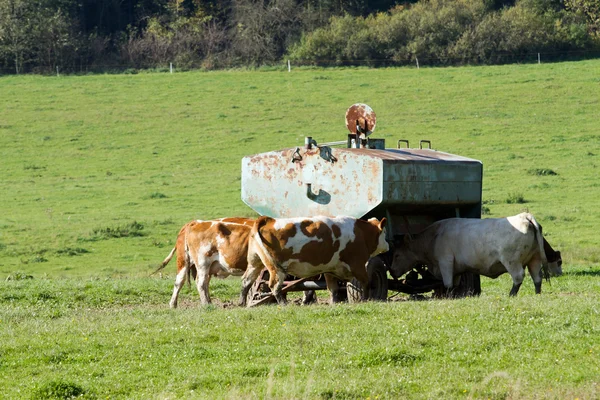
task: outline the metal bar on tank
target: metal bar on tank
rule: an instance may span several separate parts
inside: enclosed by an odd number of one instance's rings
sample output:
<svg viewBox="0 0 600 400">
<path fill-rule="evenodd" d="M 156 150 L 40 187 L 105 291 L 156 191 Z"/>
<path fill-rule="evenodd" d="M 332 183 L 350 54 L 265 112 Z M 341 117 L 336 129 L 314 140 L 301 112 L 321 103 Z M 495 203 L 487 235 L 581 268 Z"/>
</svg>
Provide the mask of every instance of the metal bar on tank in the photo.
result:
<svg viewBox="0 0 600 400">
<path fill-rule="evenodd" d="M 347 140 L 343 140 L 345 141 L 339 141 L 329 142 L 318 144 L 318 146 L 322 147 L 326 146 L 343 145 L 347 144 Z"/>
</svg>

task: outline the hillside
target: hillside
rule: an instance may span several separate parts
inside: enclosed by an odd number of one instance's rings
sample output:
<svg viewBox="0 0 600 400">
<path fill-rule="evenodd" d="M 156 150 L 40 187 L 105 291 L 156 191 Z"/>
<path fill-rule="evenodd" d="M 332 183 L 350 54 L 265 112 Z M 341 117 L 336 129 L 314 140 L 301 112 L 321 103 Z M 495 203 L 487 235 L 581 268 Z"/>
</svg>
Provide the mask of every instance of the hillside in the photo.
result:
<svg viewBox="0 0 600 400">
<path fill-rule="evenodd" d="M 321 142 L 345 138 L 344 112 L 354 102 L 366 102 L 378 113 L 376 136 L 388 139 L 388 146 L 394 146 L 397 139 L 409 139 L 414 147 L 420 139 L 430 139 L 435 149 L 482 160 L 484 167 L 484 217 L 507 216 L 527 209 L 539 219 L 551 244 L 562 251 L 566 265 L 596 266 L 600 258 L 597 236 L 600 214 L 593 212 L 600 191 L 597 173 L 600 155 L 598 121 L 600 117 L 600 60 L 571 63 L 430 69 L 296 69 L 288 71 L 236 71 L 160 74 L 48 77 L 31 76 L 1 77 L 0 155 L 3 173 L 0 190 L 0 273 L 4 275 L 20 271 L 33 275 L 70 276 L 146 275 L 170 250 L 180 226 L 191 219 L 254 214 L 240 199 L 240 160 L 245 155 L 299 145 L 308 134 Z"/>
</svg>

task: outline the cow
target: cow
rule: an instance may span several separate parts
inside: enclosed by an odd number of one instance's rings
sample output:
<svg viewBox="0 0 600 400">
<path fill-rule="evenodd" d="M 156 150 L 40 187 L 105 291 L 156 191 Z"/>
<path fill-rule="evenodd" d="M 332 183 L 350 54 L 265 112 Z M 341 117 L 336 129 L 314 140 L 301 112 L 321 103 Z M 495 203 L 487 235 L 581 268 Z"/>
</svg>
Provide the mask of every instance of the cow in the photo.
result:
<svg viewBox="0 0 600 400">
<path fill-rule="evenodd" d="M 562 260 L 560 251 L 555 251 L 544 237 L 543 245 L 545 254 L 548 262 L 548 268 L 552 276 L 558 276 L 562 275 Z"/>
<path fill-rule="evenodd" d="M 339 279 L 348 281 L 355 277 L 362 284 L 364 297 L 368 299 L 368 277 L 366 267 L 369 258 L 390 249 L 385 237 L 386 218 L 379 221 L 374 217 L 366 221 L 347 216 L 331 217 L 320 216 L 309 218 L 286 218 L 276 219 L 264 216 L 257 219 L 251 231 L 248 247 L 248 267 L 242 279 L 242 290 L 239 304 L 245 305 L 248 291 L 264 266 L 269 270 L 269 286 L 278 303 L 285 304 L 285 297 L 280 293 L 287 273 L 300 278 L 324 274 L 333 303 L 336 299 Z"/>
<path fill-rule="evenodd" d="M 398 278 L 418 264 L 426 265 L 437 279 L 442 279 L 446 290 L 450 292 L 459 274 L 471 272 L 493 278 L 507 272 L 512 276 L 513 285 L 509 295 L 516 296 L 524 278 L 524 267 L 527 266 L 535 286 L 535 293 L 541 293 L 542 273 L 548 278 L 546 257 L 543 247 L 543 239 L 542 228 L 530 213 L 522 213 L 515 216 L 493 219 L 468 219 L 454 218 L 437 221 L 412 239 L 408 236 L 394 251 L 393 261 L 390 272 L 393 277 Z"/>
<path fill-rule="evenodd" d="M 255 220 L 247 218 L 221 218 L 223 219 L 204 221 L 198 220 L 189 222 L 182 227 L 179 233 L 174 247 L 156 271 L 163 269 L 177 251 L 177 273 L 172 297 L 169 304 L 172 309 L 177 307 L 178 294 L 190 275 L 196 273 L 197 277 L 197 287 L 202 305 L 211 304 L 209 292 L 209 284 L 211 276 L 224 278 L 230 275 L 238 276 L 243 275 L 247 267 L 248 238 Z"/>
</svg>

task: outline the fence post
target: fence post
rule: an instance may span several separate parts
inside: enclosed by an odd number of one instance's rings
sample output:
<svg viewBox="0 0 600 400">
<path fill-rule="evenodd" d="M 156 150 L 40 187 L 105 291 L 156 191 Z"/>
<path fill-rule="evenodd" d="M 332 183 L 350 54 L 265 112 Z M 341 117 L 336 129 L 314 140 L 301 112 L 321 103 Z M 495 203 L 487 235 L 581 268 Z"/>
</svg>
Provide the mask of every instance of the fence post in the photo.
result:
<svg viewBox="0 0 600 400">
<path fill-rule="evenodd" d="M 59 77 L 59 68 L 60 67 L 56 66 L 57 77 Z"/>
<path fill-rule="evenodd" d="M 171 61 L 170 66 L 170 72 L 172 75 L 173 71 L 173 66 Z"/>
<path fill-rule="evenodd" d="M 541 64 L 541 61 L 540 54 L 538 51 L 538 64 Z"/>
<path fill-rule="evenodd" d="M 288 68 L 288 72 L 291 72 L 291 64 L 289 59 L 287 60 Z"/>
<path fill-rule="evenodd" d="M 421 68 L 419 66 L 419 64 L 418 57 L 416 56 L 415 55 L 416 65 L 417 69 Z"/>
</svg>

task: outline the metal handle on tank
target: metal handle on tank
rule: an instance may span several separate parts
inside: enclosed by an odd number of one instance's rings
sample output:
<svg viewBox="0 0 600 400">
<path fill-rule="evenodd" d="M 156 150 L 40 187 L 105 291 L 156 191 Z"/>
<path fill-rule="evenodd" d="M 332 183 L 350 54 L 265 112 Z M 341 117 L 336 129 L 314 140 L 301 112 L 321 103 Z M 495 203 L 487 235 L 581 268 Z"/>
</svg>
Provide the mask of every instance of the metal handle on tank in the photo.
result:
<svg viewBox="0 0 600 400">
<path fill-rule="evenodd" d="M 306 194 L 309 199 L 317 203 L 322 205 L 326 205 L 330 203 L 331 201 L 331 194 L 326 191 L 322 190 L 324 189 L 319 189 L 318 193 L 314 193 L 312 190 L 312 184 L 310 183 L 306 183 Z"/>
<path fill-rule="evenodd" d="M 400 144 L 403 143 L 407 144 L 406 145 L 406 148 L 409 148 L 409 141 L 407 140 L 400 139 L 399 141 L 398 139 L 397 148 L 399 149 L 401 148 Z"/>
<path fill-rule="evenodd" d="M 300 153 L 300 149 L 301 148 L 297 147 L 292 156 L 291 162 L 293 163 L 298 162 L 303 160 L 302 156 Z"/>
<path fill-rule="evenodd" d="M 427 143 L 428 144 L 428 148 L 431 149 L 431 141 L 429 140 L 421 140 L 419 144 L 419 148 L 422 149 L 423 149 L 423 143 Z"/>
<path fill-rule="evenodd" d="M 312 190 L 312 184 L 310 183 L 306 183 L 306 194 L 309 199 L 314 200 L 317 196 L 317 194 L 313 193 Z"/>
</svg>

